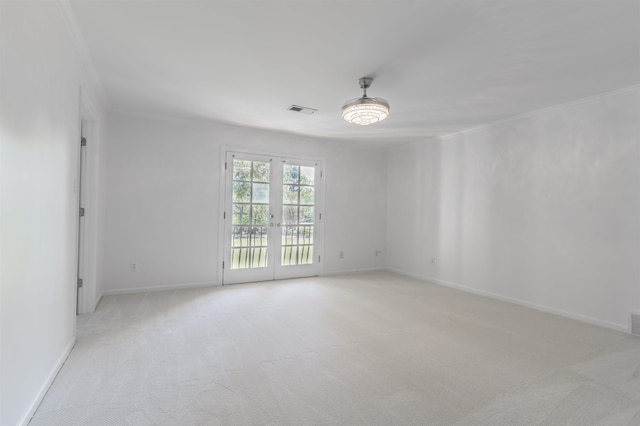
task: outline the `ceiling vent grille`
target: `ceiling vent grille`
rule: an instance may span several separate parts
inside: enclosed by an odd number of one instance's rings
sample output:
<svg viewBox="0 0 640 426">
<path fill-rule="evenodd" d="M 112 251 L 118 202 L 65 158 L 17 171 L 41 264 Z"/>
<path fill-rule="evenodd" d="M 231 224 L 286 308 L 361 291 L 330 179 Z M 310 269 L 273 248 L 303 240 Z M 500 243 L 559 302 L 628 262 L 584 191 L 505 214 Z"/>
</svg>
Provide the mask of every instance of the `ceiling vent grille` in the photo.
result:
<svg viewBox="0 0 640 426">
<path fill-rule="evenodd" d="M 318 110 L 316 109 L 301 106 L 297 105 L 291 105 L 291 106 L 286 109 L 288 110 L 309 115 L 315 114 Z"/>
</svg>

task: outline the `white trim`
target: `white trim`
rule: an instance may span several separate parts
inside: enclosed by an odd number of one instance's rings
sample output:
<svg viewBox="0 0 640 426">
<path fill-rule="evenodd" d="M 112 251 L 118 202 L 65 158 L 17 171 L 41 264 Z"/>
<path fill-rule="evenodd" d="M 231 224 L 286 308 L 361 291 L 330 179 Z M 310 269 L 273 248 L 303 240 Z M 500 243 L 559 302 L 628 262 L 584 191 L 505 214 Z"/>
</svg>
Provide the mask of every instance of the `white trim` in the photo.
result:
<svg viewBox="0 0 640 426">
<path fill-rule="evenodd" d="M 390 269 L 383 267 L 369 267 L 367 268 L 361 268 L 346 270 L 323 272 L 318 276 L 330 276 L 345 275 L 349 275 L 361 273 L 370 272 L 390 270 Z"/>
<path fill-rule="evenodd" d="M 27 426 L 41 403 L 46 394 L 72 350 L 75 345 L 76 341 L 75 337 L 73 337 L 47 377 L 30 406 L 30 407 L 18 424 L 22 426 Z"/>
<path fill-rule="evenodd" d="M 398 150 L 413 146 L 418 146 L 427 143 L 431 143 L 445 140 L 453 137 L 475 132 L 498 125 L 536 116 L 556 110 L 564 109 L 590 103 L 600 99 L 640 89 L 640 85 L 634 85 L 578 99 L 571 101 L 542 108 L 482 124 L 464 129 L 439 135 L 426 135 L 422 137 L 417 141 L 391 146 L 384 148 L 388 151 Z"/>
<path fill-rule="evenodd" d="M 218 288 L 227 287 L 219 283 L 203 282 L 201 283 L 190 283 L 148 287 L 136 287 L 113 290 L 106 290 L 101 293 L 100 300 L 104 296 L 109 296 L 155 292 L 164 291 L 183 290 L 203 288 Z M 272 283 L 282 281 L 288 281 L 294 279 L 301 279 L 326 276 L 349 275 L 367 272 L 391 270 L 383 267 L 374 267 L 370 268 L 365 268 L 324 273 L 307 277 L 291 278 L 285 278 L 273 280 L 249 282 L 245 284 L 250 284 L 258 282 L 265 283 Z M 246 283 L 237 283 L 235 284 L 230 284 L 227 286 L 233 286 Z"/>
<path fill-rule="evenodd" d="M 95 301 L 95 303 L 93 307 L 93 311 L 92 312 L 96 310 L 102 299 L 104 295 L 104 292 L 101 292 L 98 296 Z"/>
<path fill-rule="evenodd" d="M 640 85 L 634 85 L 621 88 L 582 98 L 534 110 L 509 117 L 482 124 L 477 126 L 449 133 L 432 137 L 441 140 L 461 135 L 478 131 L 487 128 L 506 123 L 536 116 L 557 110 L 570 108 L 585 104 L 591 103 L 599 99 L 624 93 L 640 89 Z"/>
<path fill-rule="evenodd" d="M 190 283 L 166 285 L 162 286 L 144 287 L 136 287 L 121 289 L 103 291 L 101 297 L 106 296 L 140 293 L 164 291 L 180 290 L 201 288 L 214 287 L 221 287 L 221 283 L 204 282 L 199 283 Z"/>
<path fill-rule="evenodd" d="M 258 130 L 264 130 L 261 128 L 255 128 L 232 123 L 213 118 L 203 117 L 185 117 L 156 113 L 144 112 L 117 107 L 112 107 L 109 111 L 110 114 L 117 116 L 165 122 L 180 124 L 214 125 L 232 126 Z"/>
<path fill-rule="evenodd" d="M 78 180 L 82 179 L 82 204 L 85 209 L 84 224 L 81 246 L 83 253 L 83 266 L 82 270 L 83 288 L 78 292 L 80 296 L 78 303 L 78 313 L 83 314 L 93 312 L 97 303 L 96 295 L 97 287 L 98 240 L 97 242 L 99 218 L 100 212 L 98 207 L 99 175 L 99 160 L 101 123 L 97 110 L 88 93 L 81 86 L 80 91 L 80 127 L 84 123 L 86 124 L 85 135 L 88 141 L 85 151 L 85 159 L 82 177 L 78 175 Z M 77 161 L 81 162 L 81 147 Z M 79 148 L 80 138 L 76 139 Z M 77 170 L 81 169 L 78 162 Z M 76 248 L 77 255 L 80 248 Z"/>
<path fill-rule="evenodd" d="M 333 137 L 321 135 L 316 135 L 293 131 L 289 131 L 282 129 L 277 129 L 266 127 L 254 127 L 236 122 L 224 121 L 212 118 L 190 117 L 182 117 L 152 113 L 147 113 L 120 108 L 110 107 L 109 114 L 116 116 L 134 118 L 188 125 L 192 124 L 206 126 L 219 126 L 234 129 L 243 129 L 261 133 L 265 133 L 275 135 L 293 136 L 301 138 L 300 142 L 307 143 L 313 143 L 324 142 L 335 143 L 355 149 L 373 152 L 383 151 L 390 147 L 382 146 L 372 146 L 367 144 L 368 140 L 357 139 L 357 140 L 341 137 Z M 425 137 L 423 136 L 414 136 L 409 143 L 419 142 Z M 377 138 L 371 140 L 387 140 L 384 138 Z M 240 148 L 235 148 L 231 149 L 240 152 Z"/>
<path fill-rule="evenodd" d="M 224 173 L 224 163 L 227 153 L 234 153 L 259 156 L 276 157 L 283 159 L 300 160 L 320 163 L 324 166 L 327 158 L 311 156 L 303 154 L 298 155 L 298 154 L 291 155 L 281 151 L 269 149 L 263 149 L 256 147 L 231 146 L 227 145 L 221 145 L 221 157 L 223 161 L 222 168 Z"/>
<path fill-rule="evenodd" d="M 319 198 L 320 211 L 315 213 L 319 215 L 324 215 L 322 219 L 318 220 L 316 229 L 319 240 L 314 249 L 314 256 L 320 256 L 319 268 L 318 273 L 310 276 L 321 276 L 324 271 L 324 247 L 326 212 L 325 207 L 326 195 L 325 194 L 327 170 L 327 163 L 325 157 L 317 157 L 297 154 L 290 156 L 278 150 L 264 150 L 259 148 L 245 147 L 235 147 L 221 144 L 219 153 L 221 165 L 220 167 L 221 173 L 219 177 L 219 209 L 218 268 L 217 281 L 223 284 L 224 278 L 224 273 L 221 263 L 225 261 L 226 223 L 223 217 L 226 208 L 227 200 L 227 170 L 225 170 L 225 164 L 227 161 L 227 155 L 236 153 L 239 154 L 260 156 L 317 163 L 320 167 L 321 177 L 318 178 L 319 192 L 316 193 Z M 283 276 L 275 280 L 295 278 Z M 238 284 L 230 282 L 227 284 Z"/>
<path fill-rule="evenodd" d="M 75 44 L 77 51 L 81 58 L 83 63 L 95 85 L 100 96 L 108 109 L 111 106 L 100 76 L 95 67 L 88 50 L 83 36 L 77 21 L 77 19 L 69 0 L 58 0 L 58 4 L 67 23 L 72 34 L 72 38 Z"/>
<path fill-rule="evenodd" d="M 219 186 L 218 200 L 217 200 L 219 209 L 218 222 L 218 258 L 216 259 L 217 263 L 217 281 L 222 286 L 224 271 L 222 265 L 225 258 L 224 251 L 225 241 L 226 221 L 224 217 L 226 206 L 226 183 L 227 175 L 225 167 L 227 147 L 221 144 L 219 153 L 220 165 L 218 178 Z"/>
<path fill-rule="evenodd" d="M 476 289 L 456 283 L 405 271 L 393 268 L 386 268 L 386 270 L 435 284 L 487 297 L 493 299 L 502 301 L 530 308 L 543 312 L 558 315 L 567 318 L 598 326 L 629 333 L 629 325 L 616 323 L 602 320 L 589 316 L 575 313 L 510 297 L 491 292 Z"/>
<path fill-rule="evenodd" d="M 431 143 L 440 141 L 441 137 L 436 135 L 429 135 L 425 136 L 419 140 L 403 144 L 395 145 L 385 148 L 386 151 L 390 152 L 396 150 L 401 150 L 409 147 L 416 146 L 420 146 L 427 143 Z M 446 137 L 456 135 L 457 133 L 446 134 Z"/>
</svg>

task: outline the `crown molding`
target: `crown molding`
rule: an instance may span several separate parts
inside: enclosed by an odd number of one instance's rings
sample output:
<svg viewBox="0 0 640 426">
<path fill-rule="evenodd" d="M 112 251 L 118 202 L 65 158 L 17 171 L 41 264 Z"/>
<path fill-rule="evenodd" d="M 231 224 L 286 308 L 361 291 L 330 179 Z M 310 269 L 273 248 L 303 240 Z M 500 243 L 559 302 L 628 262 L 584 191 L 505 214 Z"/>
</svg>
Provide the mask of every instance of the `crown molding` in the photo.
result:
<svg viewBox="0 0 640 426">
<path fill-rule="evenodd" d="M 640 84 L 633 85 L 624 87 L 585 97 L 562 103 L 546 107 L 541 108 L 520 114 L 486 123 L 473 127 L 437 136 L 435 138 L 441 140 L 469 133 L 471 133 L 498 125 L 536 116 L 550 112 L 575 107 L 581 105 L 590 103 L 598 100 L 604 98 L 638 90 L 640 90 Z"/>
<path fill-rule="evenodd" d="M 69 0 L 58 0 L 57 2 L 66 21 L 72 34 L 76 48 L 87 71 L 91 80 L 94 84 L 97 92 L 107 109 L 111 108 L 110 102 L 103 85 L 100 77 L 94 65 L 86 45 L 84 37 L 77 22 L 77 19 Z"/>
</svg>

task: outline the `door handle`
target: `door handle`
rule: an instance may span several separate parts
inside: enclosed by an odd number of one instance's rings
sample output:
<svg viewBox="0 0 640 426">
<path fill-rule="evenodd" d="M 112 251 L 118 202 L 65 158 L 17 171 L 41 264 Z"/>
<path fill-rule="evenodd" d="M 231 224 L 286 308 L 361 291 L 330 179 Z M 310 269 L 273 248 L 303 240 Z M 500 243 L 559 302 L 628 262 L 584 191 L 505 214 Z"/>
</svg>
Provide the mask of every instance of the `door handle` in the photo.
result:
<svg viewBox="0 0 640 426">
<path fill-rule="evenodd" d="M 281 227 L 281 224 L 279 223 L 278 222 L 276 226 L 278 227 Z"/>
<path fill-rule="evenodd" d="M 272 227 L 274 226 L 274 223 L 270 223 L 269 226 Z"/>
</svg>

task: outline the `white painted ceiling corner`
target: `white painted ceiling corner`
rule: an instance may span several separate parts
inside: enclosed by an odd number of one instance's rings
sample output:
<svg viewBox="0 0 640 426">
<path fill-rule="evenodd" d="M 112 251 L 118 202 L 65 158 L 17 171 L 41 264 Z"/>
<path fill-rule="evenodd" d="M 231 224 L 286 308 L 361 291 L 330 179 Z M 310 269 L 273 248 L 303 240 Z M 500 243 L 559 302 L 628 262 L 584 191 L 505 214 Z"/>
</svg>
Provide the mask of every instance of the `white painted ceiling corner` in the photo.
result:
<svg viewBox="0 0 640 426">
<path fill-rule="evenodd" d="M 427 2 L 388 0 L 368 2 L 365 9 L 360 2 L 220 1 L 151 2 L 144 0 L 104 1 L 59 0 L 88 68 L 94 73 L 112 109 L 153 116 L 220 122 L 324 138 L 347 139 L 381 148 L 449 134 L 576 100 L 640 84 L 640 35 L 637 29 L 640 4 L 637 0 L 562 2 L 542 2 L 535 0 L 434 0 Z M 365 128 L 345 123 L 339 115 L 343 102 L 361 95 L 357 81 L 362 76 L 376 77 L 368 96 L 385 98 L 391 105 L 391 115 L 385 121 Z M 322 113 L 310 116 L 285 110 L 290 104 L 311 105 Z"/>
<path fill-rule="evenodd" d="M 58 0 L 58 4 L 72 34 L 73 39 L 84 66 L 93 82 L 100 97 L 102 102 L 108 108 L 112 107 L 110 101 L 99 74 L 96 69 L 86 46 L 82 32 L 77 22 L 76 16 L 70 3 L 68 0 Z"/>
</svg>

